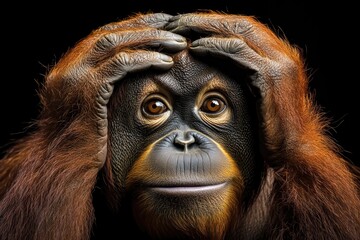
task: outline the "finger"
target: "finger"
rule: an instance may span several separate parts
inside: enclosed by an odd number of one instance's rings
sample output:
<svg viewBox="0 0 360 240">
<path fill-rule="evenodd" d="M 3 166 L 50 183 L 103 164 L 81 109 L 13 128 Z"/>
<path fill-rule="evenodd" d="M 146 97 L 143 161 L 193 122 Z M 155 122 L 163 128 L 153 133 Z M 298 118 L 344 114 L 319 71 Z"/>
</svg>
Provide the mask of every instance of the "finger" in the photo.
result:
<svg viewBox="0 0 360 240">
<path fill-rule="evenodd" d="M 174 63 L 172 58 L 162 53 L 142 50 L 136 50 L 138 51 L 126 52 L 121 52 L 105 62 L 97 68 L 97 77 L 104 81 L 99 89 L 95 98 L 96 100 L 96 110 L 98 133 L 102 136 L 107 136 L 107 110 L 106 106 L 112 94 L 114 83 L 124 78 L 127 74 L 151 68 L 162 70 L 168 70 Z"/>
<path fill-rule="evenodd" d="M 174 16 L 168 14 L 162 13 L 153 13 L 155 14 L 140 15 L 140 17 L 134 22 L 138 23 L 142 23 L 148 26 L 156 28 L 161 28 L 166 24 L 168 23 L 169 19 L 170 19 Z"/>
<path fill-rule="evenodd" d="M 211 35 L 234 36 L 239 35 L 258 52 L 262 52 L 271 58 L 276 59 L 281 58 L 283 50 L 282 46 L 283 42 L 272 32 L 261 23 L 252 17 L 239 15 L 232 15 L 208 13 L 199 13 L 195 14 L 186 14 L 175 16 L 169 20 L 169 22 L 165 27 L 166 30 L 176 33 L 184 35 L 188 34 L 191 31 Z"/>
<path fill-rule="evenodd" d="M 257 89 L 257 92 L 264 97 L 270 83 L 267 83 L 268 79 L 278 79 L 281 74 L 281 68 L 277 67 L 276 62 L 269 59 L 260 55 L 250 47 L 248 45 L 243 39 L 237 38 L 219 38 L 211 37 L 209 38 L 204 38 L 194 41 L 190 47 L 190 51 L 196 54 L 201 55 L 210 55 L 218 57 L 227 58 L 233 60 L 237 64 L 244 68 L 249 69 L 254 73 L 250 75 L 250 84 Z"/>
<path fill-rule="evenodd" d="M 117 22 L 113 22 L 105 25 L 99 28 L 98 30 L 113 30 L 121 28 L 123 29 L 126 28 L 136 28 L 141 26 L 142 27 L 150 27 L 159 29 L 165 26 L 168 22 L 173 16 L 165 13 L 150 13 L 152 14 L 140 15 L 136 15 L 128 19 L 122 20 Z"/>
<path fill-rule="evenodd" d="M 209 33 L 212 31 L 211 30 L 208 26 L 210 25 L 208 21 L 212 21 L 214 23 L 219 20 L 218 19 L 218 18 L 214 16 L 208 15 L 203 15 L 199 13 L 195 14 L 190 13 L 188 14 L 183 14 L 172 17 L 165 26 L 165 29 L 169 31 L 181 34 L 186 34 L 190 32 L 191 31 L 195 31 L 201 33 Z"/>
<path fill-rule="evenodd" d="M 220 56 L 229 58 L 233 60 L 237 63 L 246 68 L 258 72 L 264 63 L 265 59 L 252 49 L 247 44 L 243 39 L 237 38 L 226 38 L 210 37 L 208 38 L 202 38 L 195 41 L 191 44 L 190 49 L 193 52 L 200 55 L 207 55 Z"/>
<path fill-rule="evenodd" d="M 87 58 L 89 63 L 93 65 L 125 49 L 134 48 L 152 47 L 158 48 L 165 51 L 179 51 L 185 49 L 187 46 L 187 39 L 177 34 L 166 31 L 159 30 L 155 29 L 147 28 L 146 29 L 123 31 L 104 32 L 103 34 L 99 35 L 97 39 L 94 41 L 93 48 L 90 50 Z"/>
<path fill-rule="evenodd" d="M 113 83 L 123 78 L 129 73 L 145 70 L 150 68 L 162 70 L 166 70 L 172 67 L 174 63 L 171 57 L 161 53 L 153 51 L 139 50 L 135 50 L 137 51 L 121 52 L 117 54 L 100 65 L 97 70 L 101 78 L 105 78 L 106 82 Z"/>
</svg>

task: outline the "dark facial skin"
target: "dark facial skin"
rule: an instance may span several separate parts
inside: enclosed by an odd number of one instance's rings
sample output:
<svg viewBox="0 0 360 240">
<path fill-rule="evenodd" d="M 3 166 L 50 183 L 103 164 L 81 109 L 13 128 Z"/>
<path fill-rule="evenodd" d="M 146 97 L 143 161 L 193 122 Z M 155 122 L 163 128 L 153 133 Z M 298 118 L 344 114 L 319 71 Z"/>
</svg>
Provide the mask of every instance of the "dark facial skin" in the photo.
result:
<svg viewBox="0 0 360 240">
<path fill-rule="evenodd" d="M 120 208 L 128 201 L 133 210 L 133 216 L 138 227 L 152 237 L 184 237 L 189 234 L 193 236 L 218 238 L 228 231 L 232 214 L 241 214 L 238 201 L 245 201 L 255 192 L 244 193 L 259 180 L 260 174 L 259 168 L 261 164 L 257 159 L 258 150 L 255 142 L 257 138 L 255 128 L 257 123 L 251 109 L 255 109 L 248 90 L 245 86 L 245 79 L 232 79 L 212 66 L 196 60 L 186 50 L 174 56 L 175 65 L 167 72 L 145 73 L 132 76 L 115 90 L 110 106 L 109 127 L 113 172 L 119 189 L 125 189 L 125 198 L 119 202 Z"/>
<path fill-rule="evenodd" d="M 38 119 L 32 125 L 36 130 L 9 149 L 0 165 L 0 239 L 65 239 L 69 240 L 106 239 L 216 239 L 246 239 L 333 239 L 360 240 L 360 201 L 357 170 L 342 158 L 340 150 L 327 131 L 331 126 L 316 104 L 309 89 L 306 65 L 298 48 L 278 35 L 254 17 L 208 11 L 180 14 L 176 16 L 160 13 L 135 15 L 126 19 L 108 24 L 93 31 L 65 54 L 47 74 L 40 96 L 42 109 Z"/>
</svg>

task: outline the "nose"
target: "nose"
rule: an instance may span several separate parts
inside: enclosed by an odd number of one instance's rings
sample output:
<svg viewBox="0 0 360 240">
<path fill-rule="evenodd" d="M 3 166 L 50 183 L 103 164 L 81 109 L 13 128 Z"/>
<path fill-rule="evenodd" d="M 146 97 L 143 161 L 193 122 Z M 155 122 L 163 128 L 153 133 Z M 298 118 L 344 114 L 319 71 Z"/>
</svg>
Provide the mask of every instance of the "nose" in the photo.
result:
<svg viewBox="0 0 360 240">
<path fill-rule="evenodd" d="M 174 141 L 175 146 L 182 148 L 186 153 L 188 150 L 189 146 L 191 146 L 194 142 L 195 144 L 195 139 L 192 132 L 188 131 L 186 132 L 182 131 L 177 133 L 175 138 Z"/>
</svg>

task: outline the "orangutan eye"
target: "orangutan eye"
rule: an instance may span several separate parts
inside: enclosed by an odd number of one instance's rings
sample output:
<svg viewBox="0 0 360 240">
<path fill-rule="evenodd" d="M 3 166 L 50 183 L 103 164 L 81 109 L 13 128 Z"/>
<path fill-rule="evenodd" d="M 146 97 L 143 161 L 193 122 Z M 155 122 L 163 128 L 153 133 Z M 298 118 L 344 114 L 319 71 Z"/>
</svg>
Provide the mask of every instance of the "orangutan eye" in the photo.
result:
<svg viewBox="0 0 360 240">
<path fill-rule="evenodd" d="M 226 105 L 224 101 L 218 97 L 209 97 L 205 99 L 201 106 L 200 110 L 205 113 L 208 114 L 218 114 L 224 111 L 226 107 Z"/>
<path fill-rule="evenodd" d="M 143 106 L 143 112 L 151 116 L 161 115 L 162 114 L 169 110 L 168 106 L 161 99 L 153 98 L 146 101 Z"/>
</svg>

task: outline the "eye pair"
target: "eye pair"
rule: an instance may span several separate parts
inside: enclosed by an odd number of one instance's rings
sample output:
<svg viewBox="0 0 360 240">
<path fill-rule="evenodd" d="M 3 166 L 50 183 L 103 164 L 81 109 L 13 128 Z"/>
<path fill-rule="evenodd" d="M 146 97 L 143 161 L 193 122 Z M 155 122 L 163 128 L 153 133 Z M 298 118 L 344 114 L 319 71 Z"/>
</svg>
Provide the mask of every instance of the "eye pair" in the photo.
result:
<svg viewBox="0 0 360 240">
<path fill-rule="evenodd" d="M 210 95 L 208 96 L 202 101 L 200 109 L 204 114 L 215 116 L 221 113 L 225 110 L 226 106 L 226 104 L 222 97 L 217 94 L 212 96 Z M 169 110 L 168 103 L 160 97 L 158 96 L 154 96 L 144 102 L 142 109 L 145 114 L 151 116 L 157 116 L 162 114 L 168 111 Z"/>
</svg>

